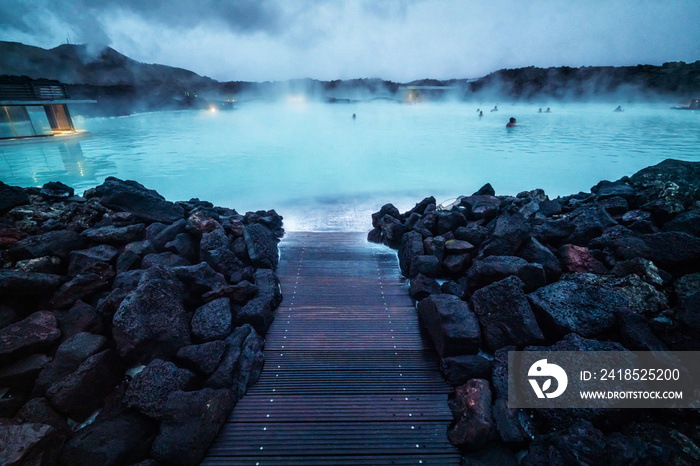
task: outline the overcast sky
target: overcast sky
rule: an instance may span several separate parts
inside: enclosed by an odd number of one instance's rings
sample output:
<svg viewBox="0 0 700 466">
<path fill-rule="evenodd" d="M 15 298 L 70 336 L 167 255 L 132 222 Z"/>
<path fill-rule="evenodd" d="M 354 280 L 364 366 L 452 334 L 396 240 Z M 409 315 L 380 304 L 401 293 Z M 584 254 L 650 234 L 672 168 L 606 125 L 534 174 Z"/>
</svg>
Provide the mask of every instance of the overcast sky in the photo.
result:
<svg viewBox="0 0 700 466">
<path fill-rule="evenodd" d="M 206 0 L 0 0 L 0 40 L 16 41 L 49 49 L 65 42 L 107 45 L 138 61 L 182 67 L 222 81 L 235 80 L 262 81 L 309 77 L 324 80 L 375 77 L 403 82 L 427 77 L 441 79 L 479 77 L 502 68 L 564 66 L 660 64 L 669 61 L 695 62 L 700 56 L 700 0 Z"/>
</svg>

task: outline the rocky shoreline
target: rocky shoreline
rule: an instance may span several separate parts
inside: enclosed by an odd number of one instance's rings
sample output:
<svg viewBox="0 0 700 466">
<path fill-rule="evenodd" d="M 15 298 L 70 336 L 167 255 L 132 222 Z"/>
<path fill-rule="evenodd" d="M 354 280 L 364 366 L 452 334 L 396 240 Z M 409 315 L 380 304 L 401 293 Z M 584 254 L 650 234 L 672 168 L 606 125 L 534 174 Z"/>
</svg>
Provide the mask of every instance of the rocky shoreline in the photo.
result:
<svg viewBox="0 0 700 466">
<path fill-rule="evenodd" d="M 450 404 L 455 419 L 448 431 L 449 440 L 465 452 L 465 464 L 698 464 L 700 460 L 700 412 L 694 409 L 622 410 L 588 409 L 510 409 L 507 405 L 507 354 L 509 350 L 614 351 L 699 350 L 700 342 L 700 163 L 668 160 L 614 182 L 602 181 L 587 192 L 551 200 L 539 189 L 512 196 L 497 196 L 489 184 L 470 196 L 461 197 L 450 209 L 438 209 L 434 197 L 426 198 L 404 214 L 388 203 L 373 215 L 368 240 L 397 249 L 402 274 L 410 280 L 410 293 L 416 302 L 421 323 L 440 356 L 443 376 L 455 388 Z"/>
<path fill-rule="evenodd" d="M 0 464 L 198 465 L 237 401 L 259 377 L 264 361 L 264 336 L 282 297 L 275 271 L 278 259 L 277 243 L 283 234 L 282 218 L 273 211 L 242 214 L 197 199 L 174 203 L 133 181 L 124 181 L 110 177 L 102 184 L 77 197 L 71 188 L 55 181 L 40 188 L 17 188 L 0 183 L 0 428 Z"/>
</svg>

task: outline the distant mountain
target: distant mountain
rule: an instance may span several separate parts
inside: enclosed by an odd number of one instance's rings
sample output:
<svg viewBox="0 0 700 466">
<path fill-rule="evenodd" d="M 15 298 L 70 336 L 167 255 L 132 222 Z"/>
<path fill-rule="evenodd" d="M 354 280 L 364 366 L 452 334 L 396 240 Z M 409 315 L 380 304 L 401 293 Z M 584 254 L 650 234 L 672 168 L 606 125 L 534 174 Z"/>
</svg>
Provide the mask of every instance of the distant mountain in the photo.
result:
<svg viewBox="0 0 700 466">
<path fill-rule="evenodd" d="M 64 44 L 49 50 L 14 42 L 0 42 L 0 75 L 25 75 L 34 79 L 54 79 L 67 84 L 84 84 L 98 86 L 133 85 L 168 82 L 196 86 L 212 85 L 215 81 L 184 69 L 162 65 L 140 63 L 108 47 L 94 50 L 85 45 Z"/>
<path fill-rule="evenodd" d="M 700 60 L 693 63 L 675 62 L 665 63 L 661 66 L 645 65 L 615 67 L 607 66 L 579 67 L 557 67 L 543 68 L 531 67 L 499 70 L 470 83 L 470 89 L 473 94 L 491 93 L 522 100 L 529 100 L 546 98 L 575 100 L 603 98 L 624 98 L 628 100 L 640 100 L 670 97 L 687 99 L 700 97 Z"/>
<path fill-rule="evenodd" d="M 108 47 L 98 49 L 84 45 L 65 44 L 49 50 L 13 42 L 0 42 L 0 75 L 23 76 L 33 79 L 54 79 L 66 84 L 73 98 L 98 100 L 98 106 L 86 107 L 83 111 L 93 114 L 125 114 L 143 111 L 196 108 L 205 108 L 211 105 L 232 105 L 226 100 L 277 100 L 303 94 L 309 98 L 335 103 L 350 103 L 362 100 L 384 99 L 402 101 L 436 100 L 446 97 L 483 102 L 524 101 L 542 101 L 561 99 L 584 101 L 602 99 L 623 102 L 657 99 L 681 102 L 700 96 L 700 61 L 688 64 L 682 62 L 666 63 L 661 66 L 645 65 L 621 67 L 568 67 L 503 69 L 477 79 L 436 80 L 427 78 L 403 84 L 375 78 L 325 81 L 306 79 L 262 83 L 235 81 L 222 83 L 181 68 L 138 62 Z"/>
</svg>

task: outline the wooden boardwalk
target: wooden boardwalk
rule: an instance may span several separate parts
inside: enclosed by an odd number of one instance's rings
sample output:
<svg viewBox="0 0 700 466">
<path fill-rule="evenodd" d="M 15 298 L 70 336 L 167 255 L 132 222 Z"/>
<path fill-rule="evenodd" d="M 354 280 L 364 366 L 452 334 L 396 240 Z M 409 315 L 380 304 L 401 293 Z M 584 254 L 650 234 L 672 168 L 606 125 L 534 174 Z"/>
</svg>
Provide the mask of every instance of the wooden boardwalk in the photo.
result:
<svg viewBox="0 0 700 466">
<path fill-rule="evenodd" d="M 460 454 L 446 439 L 446 429 L 452 417 L 446 402 L 450 388 L 439 374 L 432 351 L 420 334 L 415 308 L 401 279 L 395 253 L 383 247 L 369 244 L 362 233 L 289 233 L 281 243 L 281 259 L 278 271 L 284 297 L 266 339 L 265 350 L 266 362 L 260 380 L 237 405 L 202 464 L 211 466 L 241 464 L 251 465 L 414 464 L 460 464 Z"/>
</svg>

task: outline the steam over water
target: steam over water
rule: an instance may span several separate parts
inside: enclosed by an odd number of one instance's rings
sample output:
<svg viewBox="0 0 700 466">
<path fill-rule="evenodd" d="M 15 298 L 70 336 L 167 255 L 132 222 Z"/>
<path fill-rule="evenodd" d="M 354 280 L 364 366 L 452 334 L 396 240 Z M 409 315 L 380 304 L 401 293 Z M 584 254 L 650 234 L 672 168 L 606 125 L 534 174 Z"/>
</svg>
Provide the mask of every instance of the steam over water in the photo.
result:
<svg viewBox="0 0 700 466">
<path fill-rule="evenodd" d="M 369 230 L 370 214 L 389 201 L 404 211 L 426 196 L 434 195 L 439 202 L 472 193 L 489 181 L 498 194 L 511 194 L 542 187 L 551 198 L 587 190 L 602 179 L 615 180 L 667 158 L 700 161 L 700 112 L 671 110 L 667 105 L 628 105 L 623 113 L 613 113 L 614 105 L 550 104 L 553 113 L 537 114 L 539 105 L 499 105 L 499 112 L 490 112 L 495 103 L 481 105 L 485 115 L 479 119 L 476 104 L 459 103 L 403 105 L 392 103 L 335 104 L 307 103 L 300 98 L 284 103 L 249 103 L 231 111 L 196 111 L 155 113 L 116 118 L 78 119 L 76 126 L 91 132 L 91 136 L 69 142 L 50 141 L 0 145 L 0 180 L 10 185 L 39 186 L 56 179 L 74 187 L 77 193 L 101 183 L 107 176 L 136 180 L 171 200 L 185 200 L 195 197 L 242 211 L 274 208 L 284 217 L 287 230 Z M 508 129 L 504 127 L 510 116 L 517 118 L 519 127 Z"/>
</svg>

